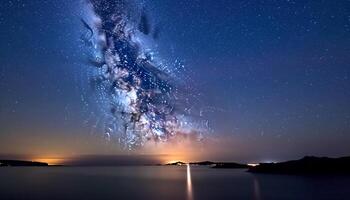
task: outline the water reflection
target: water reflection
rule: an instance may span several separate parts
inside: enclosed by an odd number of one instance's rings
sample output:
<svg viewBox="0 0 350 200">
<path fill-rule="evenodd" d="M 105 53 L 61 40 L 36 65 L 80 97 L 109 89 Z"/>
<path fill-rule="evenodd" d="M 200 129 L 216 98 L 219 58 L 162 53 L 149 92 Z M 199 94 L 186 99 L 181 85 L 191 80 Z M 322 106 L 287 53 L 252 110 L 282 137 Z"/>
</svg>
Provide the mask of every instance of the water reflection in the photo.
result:
<svg viewBox="0 0 350 200">
<path fill-rule="evenodd" d="M 32 199 L 43 200 L 52 199 L 53 194 L 56 199 L 114 199 L 143 200 L 147 199 L 156 200 L 212 200 L 251 199 L 255 200 L 276 199 L 296 199 L 300 200 L 319 199 L 349 199 L 350 193 L 349 187 L 350 183 L 350 177 L 346 175 L 340 176 L 308 176 L 262 175 L 248 173 L 241 169 L 219 170 L 203 167 L 196 167 L 191 165 L 179 167 L 159 166 L 136 166 L 114 167 L 46 167 L 40 168 L 36 167 L 6 167 L 0 168 L 0 189 L 1 199 L 22 199 L 25 195 Z M 192 172 L 194 176 L 194 182 L 192 182 Z"/>
<path fill-rule="evenodd" d="M 188 200 L 192 200 L 193 198 L 192 190 L 192 186 L 191 175 L 190 164 L 187 164 L 187 198 Z"/>
<path fill-rule="evenodd" d="M 258 180 L 255 176 L 254 178 L 253 183 L 254 194 L 253 192 L 254 196 L 254 200 L 261 200 L 262 198 L 261 199 L 260 185 Z"/>
</svg>

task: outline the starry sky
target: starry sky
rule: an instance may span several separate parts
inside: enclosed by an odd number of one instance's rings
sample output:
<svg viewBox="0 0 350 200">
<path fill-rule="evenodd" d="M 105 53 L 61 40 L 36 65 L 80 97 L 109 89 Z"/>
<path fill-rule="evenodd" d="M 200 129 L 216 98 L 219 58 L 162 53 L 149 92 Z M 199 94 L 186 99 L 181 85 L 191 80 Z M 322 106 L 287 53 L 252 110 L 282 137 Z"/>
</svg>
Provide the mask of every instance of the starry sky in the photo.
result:
<svg viewBox="0 0 350 200">
<path fill-rule="evenodd" d="M 176 76 L 178 84 L 187 89 L 186 105 L 199 112 L 201 118 L 207 125 L 203 141 L 192 141 L 162 142 L 133 150 L 125 150 L 117 143 L 106 139 L 104 134 L 105 106 L 101 93 L 92 86 L 91 80 L 96 74 L 97 69 L 88 63 L 89 50 L 83 43 L 81 38 L 87 31 L 81 19 L 88 21 L 89 12 L 85 1 L 30 1 L 5 1 L 0 6 L 0 91 L 0 154 L 4 157 L 17 157 L 62 159 L 84 155 L 132 155 L 153 155 L 157 157 L 170 157 L 175 154 L 182 159 L 210 159 L 254 162 L 292 159 L 307 155 L 336 156 L 350 155 L 350 127 L 350 1 L 310 0 L 299 1 L 289 0 L 250 1 L 210 0 L 133 0 L 132 4 L 138 5 L 147 18 L 147 22 L 156 35 L 150 45 L 165 63 L 183 63 L 185 70 Z M 185 109 L 187 114 L 198 116 Z"/>
</svg>

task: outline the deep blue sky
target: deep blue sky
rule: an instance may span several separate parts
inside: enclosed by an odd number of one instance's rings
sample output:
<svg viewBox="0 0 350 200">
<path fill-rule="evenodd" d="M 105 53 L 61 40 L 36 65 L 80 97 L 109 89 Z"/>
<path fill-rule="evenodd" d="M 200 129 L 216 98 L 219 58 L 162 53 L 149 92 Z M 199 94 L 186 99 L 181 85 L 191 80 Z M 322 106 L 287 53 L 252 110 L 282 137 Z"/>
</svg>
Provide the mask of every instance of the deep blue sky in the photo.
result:
<svg viewBox="0 0 350 200">
<path fill-rule="evenodd" d="M 190 80 L 200 98 L 198 106 L 204 110 L 204 115 L 209 121 L 213 136 L 233 140 L 232 145 L 223 145 L 227 149 L 232 149 L 232 155 L 226 150 L 226 159 L 280 159 L 309 154 L 338 156 L 350 153 L 350 47 L 350 2 L 343 0 L 266 1 L 194 0 L 165 1 L 147 0 L 144 5 L 153 24 L 160 28 L 159 38 L 156 42 L 162 57 L 169 60 L 179 59 L 184 62 L 187 69 L 186 80 Z M 93 127 L 98 118 L 94 113 L 96 109 L 92 101 L 88 106 L 80 97 L 89 92 L 85 75 L 90 73 L 84 62 L 83 48 L 79 39 L 84 29 L 80 21 L 82 13 L 81 3 L 73 1 L 37 1 L 7 1 L 0 4 L 0 88 L 2 92 L 0 100 L 0 146 L 6 146 L 2 153 L 38 153 L 25 148 L 14 150 L 13 146 L 23 144 L 27 141 L 36 140 L 32 144 L 43 143 L 49 146 L 64 141 L 75 140 L 67 145 L 70 153 L 79 153 L 88 149 L 89 153 L 102 151 L 98 149 L 80 147 L 90 143 L 90 134 L 100 132 Z M 243 157 L 234 153 L 236 144 L 245 151 Z"/>
</svg>

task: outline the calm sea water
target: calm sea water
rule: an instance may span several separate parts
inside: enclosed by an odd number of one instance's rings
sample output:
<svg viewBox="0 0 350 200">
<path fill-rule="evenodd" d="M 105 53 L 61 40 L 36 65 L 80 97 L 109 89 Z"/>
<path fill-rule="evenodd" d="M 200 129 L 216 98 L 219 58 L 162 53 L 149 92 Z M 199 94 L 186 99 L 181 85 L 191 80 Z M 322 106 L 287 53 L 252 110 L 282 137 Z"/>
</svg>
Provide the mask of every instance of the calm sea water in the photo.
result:
<svg viewBox="0 0 350 200">
<path fill-rule="evenodd" d="M 24 167 L 0 168 L 0 200 L 13 199 L 92 199 L 111 199 L 116 200 L 120 199 L 165 200 L 182 200 L 211 199 L 215 200 L 228 199 L 250 199 L 254 200 L 273 199 L 350 199 L 350 176 L 299 176 L 252 174 L 240 169 L 214 169 L 192 166 L 169 167 L 159 166 L 137 166 L 133 167 Z"/>
</svg>

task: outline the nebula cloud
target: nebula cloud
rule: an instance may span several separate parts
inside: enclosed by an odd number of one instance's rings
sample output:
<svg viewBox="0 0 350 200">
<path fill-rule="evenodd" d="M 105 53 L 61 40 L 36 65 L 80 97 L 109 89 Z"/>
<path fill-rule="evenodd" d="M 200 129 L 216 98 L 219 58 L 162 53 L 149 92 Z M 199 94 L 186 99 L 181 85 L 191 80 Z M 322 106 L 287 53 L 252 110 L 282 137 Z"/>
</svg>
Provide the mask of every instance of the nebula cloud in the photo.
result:
<svg viewBox="0 0 350 200">
<path fill-rule="evenodd" d="M 105 0 L 88 0 L 88 4 L 92 12 L 90 19 L 82 19 L 83 26 L 87 29 L 82 38 L 85 44 L 93 49 L 92 53 L 89 58 L 89 65 L 95 66 L 98 76 L 95 82 L 100 96 L 105 100 L 97 103 L 107 104 L 105 108 L 107 117 L 104 123 L 104 136 L 109 140 L 114 136 L 124 148 L 131 149 L 145 145 L 148 141 L 157 142 L 166 142 L 178 136 L 187 136 L 200 141 L 207 128 L 207 122 L 191 115 L 191 111 L 188 93 L 178 84 L 180 75 L 185 72 L 185 66 L 179 61 L 171 63 L 164 61 L 152 47 L 159 29 L 151 26 L 150 20 L 142 5 L 135 2 L 120 0 L 111 1 Z"/>
</svg>

